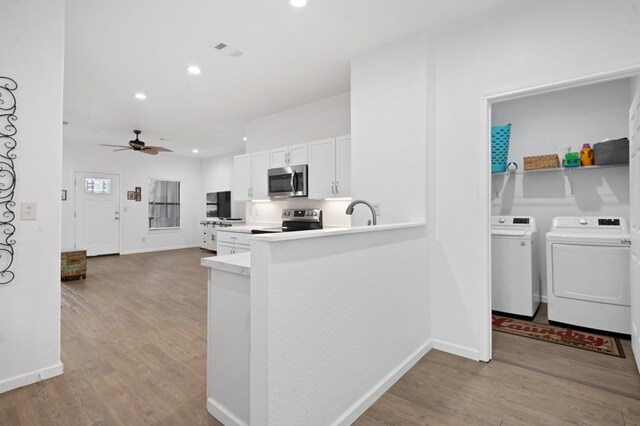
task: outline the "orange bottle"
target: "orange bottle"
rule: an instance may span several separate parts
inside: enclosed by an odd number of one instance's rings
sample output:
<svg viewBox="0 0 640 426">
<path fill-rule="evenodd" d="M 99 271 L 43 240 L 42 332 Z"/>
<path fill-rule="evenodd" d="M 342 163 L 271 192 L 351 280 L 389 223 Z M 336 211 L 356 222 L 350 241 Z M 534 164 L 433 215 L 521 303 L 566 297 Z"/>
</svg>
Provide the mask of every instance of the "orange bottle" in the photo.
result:
<svg viewBox="0 0 640 426">
<path fill-rule="evenodd" d="M 594 157 L 593 150 L 590 146 L 590 144 L 586 143 L 588 144 L 583 144 L 583 147 L 580 152 L 580 161 L 582 166 L 592 166 L 594 163 Z"/>
</svg>

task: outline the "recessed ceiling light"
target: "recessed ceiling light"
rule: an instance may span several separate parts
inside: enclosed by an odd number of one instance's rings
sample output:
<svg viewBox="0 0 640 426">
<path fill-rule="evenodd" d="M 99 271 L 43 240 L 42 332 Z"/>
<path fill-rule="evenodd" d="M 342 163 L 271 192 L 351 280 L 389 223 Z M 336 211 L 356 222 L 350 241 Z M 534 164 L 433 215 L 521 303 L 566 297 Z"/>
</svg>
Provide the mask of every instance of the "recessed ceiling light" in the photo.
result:
<svg viewBox="0 0 640 426">
<path fill-rule="evenodd" d="M 144 100 L 148 97 L 143 93 L 137 93 L 133 96 L 137 99 L 140 100 Z"/>
<path fill-rule="evenodd" d="M 247 141 L 247 137 L 243 137 L 243 141 Z"/>
<path fill-rule="evenodd" d="M 201 74 L 201 70 L 198 66 L 194 65 L 192 65 L 188 67 L 188 71 L 190 74 L 197 75 Z"/>
<path fill-rule="evenodd" d="M 197 153 L 200 151 L 197 149 L 193 149 L 192 151 L 193 153 Z"/>
<path fill-rule="evenodd" d="M 307 3 L 307 0 L 290 0 L 291 5 L 298 8 L 304 7 Z"/>
</svg>

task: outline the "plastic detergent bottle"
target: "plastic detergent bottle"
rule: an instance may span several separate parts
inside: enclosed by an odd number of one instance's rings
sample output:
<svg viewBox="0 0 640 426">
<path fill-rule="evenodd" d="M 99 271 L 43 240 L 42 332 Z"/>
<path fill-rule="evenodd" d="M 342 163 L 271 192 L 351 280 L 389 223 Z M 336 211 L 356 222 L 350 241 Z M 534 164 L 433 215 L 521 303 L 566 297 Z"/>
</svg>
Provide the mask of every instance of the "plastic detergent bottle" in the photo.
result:
<svg viewBox="0 0 640 426">
<path fill-rule="evenodd" d="M 594 164 L 594 160 L 593 162 L 594 157 L 593 150 L 590 146 L 590 144 L 586 143 L 587 144 L 583 144 L 583 147 L 580 152 L 580 161 L 582 166 L 590 166 Z"/>
</svg>

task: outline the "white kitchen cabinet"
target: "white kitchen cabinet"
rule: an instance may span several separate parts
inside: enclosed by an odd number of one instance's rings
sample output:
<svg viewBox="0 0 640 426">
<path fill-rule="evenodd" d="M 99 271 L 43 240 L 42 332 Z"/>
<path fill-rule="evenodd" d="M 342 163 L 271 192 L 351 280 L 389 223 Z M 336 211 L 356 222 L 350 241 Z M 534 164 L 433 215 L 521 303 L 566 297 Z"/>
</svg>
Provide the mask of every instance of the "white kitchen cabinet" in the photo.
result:
<svg viewBox="0 0 640 426">
<path fill-rule="evenodd" d="M 270 156 L 269 151 L 261 151 L 254 153 L 241 155 L 234 157 L 234 188 L 233 197 L 235 201 L 248 201 L 256 199 L 268 199 L 268 189 L 267 172 L 270 166 Z"/>
<path fill-rule="evenodd" d="M 213 223 L 209 222 L 201 222 L 200 225 L 202 236 L 202 240 L 201 249 L 212 251 L 217 251 L 216 243 L 217 229 Z"/>
<path fill-rule="evenodd" d="M 218 233 L 218 255 L 233 254 L 248 252 L 250 252 L 250 238 L 251 234 L 239 232 L 220 230 Z"/>
<path fill-rule="evenodd" d="M 335 191 L 336 197 L 347 197 L 351 196 L 351 136 L 342 136 L 337 138 L 336 139 L 336 178 Z"/>
<path fill-rule="evenodd" d="M 336 138 L 330 138 L 312 142 L 309 143 L 309 199 L 317 199 L 343 197 L 349 197 L 351 193 L 351 140 L 349 135 Z"/>
<path fill-rule="evenodd" d="M 305 143 L 293 145 L 270 150 L 270 158 L 271 168 L 286 167 L 291 166 L 308 164 L 308 144 Z"/>
</svg>

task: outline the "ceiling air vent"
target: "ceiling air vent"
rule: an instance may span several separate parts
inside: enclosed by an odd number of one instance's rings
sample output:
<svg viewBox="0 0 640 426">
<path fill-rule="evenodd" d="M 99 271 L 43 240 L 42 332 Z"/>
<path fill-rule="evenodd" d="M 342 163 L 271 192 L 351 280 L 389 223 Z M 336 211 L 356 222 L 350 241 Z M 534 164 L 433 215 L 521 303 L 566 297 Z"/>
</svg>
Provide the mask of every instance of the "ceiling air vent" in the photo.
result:
<svg viewBox="0 0 640 426">
<path fill-rule="evenodd" d="M 227 55 L 235 58 L 239 57 L 243 55 L 243 52 L 238 49 L 235 47 L 229 44 L 223 43 L 221 42 L 216 45 L 212 46 L 215 47 L 213 48 Z"/>
</svg>

